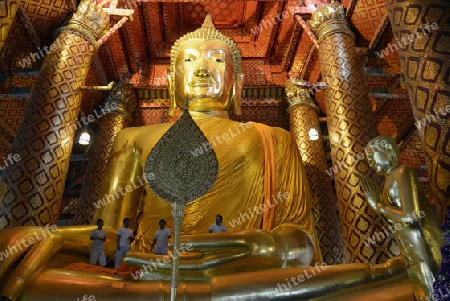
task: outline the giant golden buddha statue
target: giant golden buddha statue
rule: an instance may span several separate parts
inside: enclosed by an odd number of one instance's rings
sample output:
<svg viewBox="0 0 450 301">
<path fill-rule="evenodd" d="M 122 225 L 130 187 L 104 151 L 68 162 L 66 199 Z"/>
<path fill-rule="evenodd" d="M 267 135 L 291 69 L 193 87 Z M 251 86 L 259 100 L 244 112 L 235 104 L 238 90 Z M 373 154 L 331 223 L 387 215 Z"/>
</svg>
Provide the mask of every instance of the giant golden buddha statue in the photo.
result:
<svg viewBox="0 0 450 301">
<path fill-rule="evenodd" d="M 313 205 L 305 172 L 296 144 L 287 131 L 255 123 L 241 123 L 228 119 L 228 111 L 231 106 L 238 112 L 243 79 L 243 75 L 240 71 L 241 60 L 240 53 L 235 43 L 217 31 L 208 15 L 202 27 L 180 38 L 171 49 L 171 67 L 168 78 L 172 113 L 176 107 L 183 109 L 187 98 L 191 115 L 210 143 L 193 147 L 188 154 L 198 160 L 213 148 L 217 157 L 219 168 L 217 179 L 213 186 L 205 195 L 186 206 L 182 231 L 183 241 L 189 241 L 195 246 L 207 242 L 209 248 L 194 249 L 201 252 L 201 257 L 196 259 L 189 258 L 180 262 L 180 275 L 188 279 L 228 273 L 237 269 L 248 271 L 295 266 L 307 266 L 311 263 L 322 262 L 311 210 Z M 123 129 L 116 138 L 99 196 L 105 196 L 106 205 L 97 209 L 93 219 L 102 218 L 107 226 L 118 228 L 123 218 L 130 217 L 132 223 L 136 220 L 137 210 L 144 185 L 139 185 L 143 178 L 144 162 L 155 145 L 173 124 L 162 124 L 150 126 Z M 143 218 L 141 220 L 133 252 L 149 253 L 160 218 L 166 220 L 168 229 L 174 229 L 171 204 L 157 196 L 151 189 L 147 189 Z M 229 230 L 236 231 L 204 237 L 218 212 L 222 215 Z M 141 267 L 156 256 L 131 254 L 125 262 Z M 107 200 L 108 196 L 116 196 L 117 191 L 134 183 L 136 188 L 128 194 L 120 195 L 111 202 Z M 157 279 L 166 279 L 167 275 L 152 276 Z M 174 163 L 173 169 L 181 168 Z M 161 269 L 160 273 L 165 274 L 167 270 Z"/>
<path fill-rule="evenodd" d="M 240 71 L 241 60 L 240 53 L 235 43 L 217 31 L 208 15 L 202 27 L 180 38 L 171 49 L 171 69 L 168 76 L 172 111 L 177 107 L 183 110 L 185 99 L 189 99 L 189 110 L 192 117 L 210 142 L 189 150 L 188 155 L 200 160 L 204 153 L 214 149 L 219 165 L 217 180 L 208 193 L 187 205 L 181 235 L 206 234 L 216 215 L 220 212 L 229 230 L 250 230 L 242 237 L 251 241 L 264 234 L 255 231 L 262 229 L 268 231 L 267 246 L 259 251 L 278 258 L 279 263 L 273 266 L 271 262 L 267 267 L 297 266 L 300 259 L 305 264 L 322 261 L 311 209 L 313 205 L 305 172 L 296 144 L 287 131 L 255 123 L 242 123 L 230 120 L 228 116 L 229 107 L 239 108 L 243 77 Z M 136 219 L 137 211 L 144 186 L 138 184 L 143 178 L 144 162 L 155 145 L 173 124 L 161 124 L 121 130 L 115 140 L 109 163 L 99 195 L 105 197 L 106 204 L 96 211 L 94 219 L 102 218 L 107 226 L 119 229 L 122 218 L 130 217 L 132 225 Z M 159 229 L 158 222 L 161 218 L 166 220 L 168 229 L 173 229 L 172 207 L 170 203 L 157 196 L 151 189 L 147 189 L 144 211 L 144 216 L 141 221 L 134 250 L 149 254 L 154 232 Z M 120 195 L 112 202 L 107 201 L 107 196 L 115 195 L 118 190 L 134 183 L 139 187 L 127 195 Z M 221 245 L 224 238 L 219 235 L 207 237 L 222 255 Z M 306 255 L 303 247 L 312 244 L 314 251 L 309 246 Z M 287 246 L 279 248 L 284 240 Z M 189 239 L 195 242 L 196 238 L 192 235 Z M 173 169 L 180 168 L 175 163 Z"/>
<path fill-rule="evenodd" d="M 172 107 L 183 108 L 186 97 L 191 115 L 210 143 L 192 151 L 192 156 L 199 156 L 213 148 L 218 159 L 219 169 L 217 179 L 209 192 L 187 205 L 182 230 L 182 242 L 189 243 L 192 249 L 181 256 L 178 296 L 193 300 L 236 300 L 268 300 L 329 300 L 366 290 L 369 298 L 373 299 L 380 287 L 385 288 L 383 297 L 378 296 L 375 300 L 391 300 L 392 292 L 406 300 L 412 300 L 412 291 L 405 272 L 405 262 L 400 257 L 379 265 L 352 264 L 329 267 L 322 264 L 311 212 L 312 200 L 297 146 L 287 131 L 254 123 L 242 124 L 228 119 L 228 107 L 238 110 L 243 77 L 240 71 L 240 55 L 235 43 L 216 30 L 208 16 L 203 27 L 178 39 L 172 51 L 169 84 Z M 130 277 L 124 279 L 100 274 L 60 269 L 68 263 L 79 260 L 78 254 L 89 255 L 89 233 L 95 226 L 60 227 L 51 231 L 43 227 L 20 227 L 3 230 L 0 251 L 16 245 L 16 251 L 2 261 L 0 268 L 0 289 L 2 300 L 74 300 L 93 295 L 97 300 L 128 300 L 133 299 L 166 300 L 170 293 L 170 283 L 167 278 L 171 267 L 170 261 L 161 263 L 161 257 L 148 253 L 160 218 L 166 219 L 168 228 L 172 227 L 171 206 L 147 188 L 144 213 L 133 250 L 125 259 L 125 263 L 144 269 L 157 259 L 160 265 L 138 281 Z M 144 187 L 144 163 L 152 148 L 169 129 L 170 123 L 150 126 L 124 129 L 117 136 L 100 194 L 106 197 L 98 205 L 93 219 L 104 218 L 107 235 L 104 251 L 109 258 L 114 254 L 116 246 L 115 232 L 123 217 L 130 217 L 132 224 L 136 219 L 139 204 Z M 206 234 L 217 213 L 222 215 L 229 232 Z M 46 239 L 35 240 L 36 233 L 46 233 Z M 387 281 L 393 280 L 392 288 Z M 35 243 L 21 244 L 31 240 Z"/>
</svg>

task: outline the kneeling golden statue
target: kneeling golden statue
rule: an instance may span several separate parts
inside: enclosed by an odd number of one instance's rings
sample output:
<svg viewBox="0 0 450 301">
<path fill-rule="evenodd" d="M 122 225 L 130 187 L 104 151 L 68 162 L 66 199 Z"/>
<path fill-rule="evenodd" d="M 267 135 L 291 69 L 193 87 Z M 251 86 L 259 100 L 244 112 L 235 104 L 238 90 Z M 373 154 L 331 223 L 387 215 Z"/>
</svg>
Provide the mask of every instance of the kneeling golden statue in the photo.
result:
<svg viewBox="0 0 450 301">
<path fill-rule="evenodd" d="M 238 111 L 243 79 L 240 69 L 240 54 L 235 43 L 216 30 L 209 16 L 201 28 L 180 38 L 172 48 L 169 81 L 172 112 L 176 105 L 182 109 L 186 97 L 190 100 L 189 107 L 192 117 L 211 143 L 192 150 L 192 156 L 200 156 L 214 147 L 219 166 L 218 178 L 209 192 L 186 207 L 182 231 L 182 242 L 192 245 L 192 253 L 181 254 L 178 296 L 194 300 L 220 300 L 240 298 L 240 300 L 309 300 L 347 294 L 351 291 L 386 285 L 386 279 L 396 279 L 395 289 L 402 288 L 401 292 L 411 293 L 410 285 L 405 279 L 404 262 L 400 257 L 380 265 L 352 264 L 328 267 L 322 264 L 311 210 L 313 206 L 305 173 L 297 147 L 287 131 L 254 123 L 244 124 L 227 119 L 230 105 Z M 159 265 L 139 280 L 117 278 L 74 271 L 60 270 L 61 262 L 68 262 L 62 251 L 69 251 L 75 259 L 75 253 L 89 254 L 89 233 L 95 226 L 61 227 L 47 238 L 8 258 L 0 268 L 0 279 L 4 280 L 1 293 L 4 298 L 26 300 L 74 300 L 86 295 L 93 295 L 99 300 L 127 300 L 144 297 L 150 300 L 166 299 L 170 293 L 170 284 L 167 280 L 170 269 L 170 262 Z M 100 194 L 104 198 L 97 202 L 93 220 L 104 219 L 107 236 L 105 250 L 106 256 L 113 256 L 116 245 L 114 229 L 118 229 L 123 217 L 129 217 L 132 225 L 135 221 L 143 188 L 143 163 L 154 146 L 172 124 L 160 124 L 152 126 L 125 129 L 117 136 Z M 159 219 L 166 219 L 168 228 L 173 228 L 170 205 L 149 190 L 145 200 L 144 213 L 133 250 L 125 259 L 126 263 L 143 269 L 161 258 L 149 253 Z M 31 237 L 41 227 L 18 227 L 1 233 L 8 238 L 0 243 L 0 248 L 4 248 L 18 239 Z M 215 216 L 221 213 L 228 232 L 206 234 Z"/>
<path fill-rule="evenodd" d="M 367 156 L 370 166 L 378 173 L 386 178 L 384 189 L 382 194 L 377 185 L 367 177 L 362 178 L 363 188 L 369 204 L 373 210 L 388 220 L 391 225 L 389 229 L 395 236 L 403 255 L 407 261 L 407 271 L 414 288 L 414 293 L 417 300 L 433 300 L 433 290 L 434 274 L 438 273 L 441 262 L 441 256 L 440 247 L 444 244 L 441 234 L 439 221 L 434 207 L 430 204 L 420 183 L 414 171 L 410 166 L 400 165 L 400 156 L 397 144 L 393 138 L 388 136 L 379 136 L 369 142 L 366 149 Z"/>
</svg>

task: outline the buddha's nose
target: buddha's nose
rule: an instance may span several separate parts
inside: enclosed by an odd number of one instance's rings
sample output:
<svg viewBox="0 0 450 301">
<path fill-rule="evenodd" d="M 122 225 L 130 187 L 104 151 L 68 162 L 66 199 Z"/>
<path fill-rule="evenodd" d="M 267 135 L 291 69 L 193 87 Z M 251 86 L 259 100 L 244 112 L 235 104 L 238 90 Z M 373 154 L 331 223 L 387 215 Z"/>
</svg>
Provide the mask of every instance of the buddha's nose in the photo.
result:
<svg viewBox="0 0 450 301">
<path fill-rule="evenodd" d="M 211 77 L 211 70 L 210 70 L 208 62 L 205 56 L 202 55 L 200 59 L 199 60 L 194 73 L 196 77 L 206 78 Z"/>
</svg>

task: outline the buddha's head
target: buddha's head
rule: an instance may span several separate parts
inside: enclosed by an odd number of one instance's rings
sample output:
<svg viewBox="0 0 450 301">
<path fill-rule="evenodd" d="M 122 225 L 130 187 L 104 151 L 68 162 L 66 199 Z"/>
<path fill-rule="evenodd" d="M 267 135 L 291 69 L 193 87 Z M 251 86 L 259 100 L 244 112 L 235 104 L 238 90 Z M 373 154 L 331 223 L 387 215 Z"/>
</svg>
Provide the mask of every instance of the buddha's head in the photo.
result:
<svg viewBox="0 0 450 301">
<path fill-rule="evenodd" d="M 189 110 L 201 112 L 226 111 L 232 106 L 236 114 L 240 114 L 240 101 L 242 89 L 243 75 L 240 71 L 241 63 L 241 56 L 236 44 L 216 29 L 209 14 L 208 14 L 201 28 L 186 34 L 177 40 L 171 50 L 171 65 L 168 74 L 168 83 L 171 102 L 170 113 L 172 115 L 176 106 L 182 110 L 187 97 L 189 101 Z"/>
<path fill-rule="evenodd" d="M 369 165 L 379 174 L 383 174 L 387 173 L 394 168 L 400 166 L 400 159 L 398 147 L 396 141 L 392 137 L 388 136 L 379 136 L 369 141 L 365 149 L 366 154 Z"/>
</svg>

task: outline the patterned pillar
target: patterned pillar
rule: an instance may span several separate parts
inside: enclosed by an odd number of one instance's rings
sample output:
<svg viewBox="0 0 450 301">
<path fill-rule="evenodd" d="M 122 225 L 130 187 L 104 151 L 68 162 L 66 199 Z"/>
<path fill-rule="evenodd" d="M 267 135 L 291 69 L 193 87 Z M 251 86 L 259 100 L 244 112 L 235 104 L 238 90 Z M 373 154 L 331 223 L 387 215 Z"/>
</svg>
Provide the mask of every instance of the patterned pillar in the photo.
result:
<svg viewBox="0 0 450 301">
<path fill-rule="evenodd" d="M 136 97 L 131 85 L 123 84 L 114 86 L 105 102 L 104 106 L 109 113 L 100 118 L 96 136 L 91 149 L 89 163 L 87 167 L 83 184 L 78 202 L 77 213 L 74 219 L 75 224 L 91 224 L 92 215 L 94 210 L 93 203 L 98 200 L 98 192 L 104 175 L 106 171 L 106 167 L 115 138 L 120 130 L 129 126 L 132 122 L 132 118 L 137 102 Z"/>
<path fill-rule="evenodd" d="M 3 49 L 4 44 L 7 38 L 12 25 L 16 16 L 17 11 L 19 6 L 19 1 L 15 0 L 6 0 L 0 2 L 0 49 Z"/>
<path fill-rule="evenodd" d="M 55 41 L 47 51 L 48 51 L 16 137 L 13 143 L 12 153 L 20 155 L 20 160 L 7 169 L 5 181 L 9 188 L 0 204 L 0 229 L 16 226 L 27 225 L 42 225 L 55 223 L 60 212 L 60 206 L 72 148 L 74 133 L 77 126 L 77 118 L 80 108 L 81 94 L 79 87 L 83 85 L 89 68 L 91 59 L 97 48 L 97 40 L 100 34 L 109 27 L 109 18 L 95 2 L 88 0 L 81 2 L 76 12 L 65 26 L 59 29 L 59 33 Z"/>
<path fill-rule="evenodd" d="M 370 209 L 362 192 L 359 177 L 364 174 L 369 174 L 376 182 L 381 183 L 381 178 L 374 173 L 369 167 L 364 154 L 364 148 L 370 140 L 378 135 L 374 117 L 369 99 L 361 66 L 356 54 L 354 36 L 345 18 L 344 10 L 340 2 L 333 2 L 322 6 L 312 16 L 311 25 L 317 34 L 320 47 L 319 52 L 322 77 L 327 79 L 327 86 L 324 93 L 326 105 L 328 130 L 330 139 L 333 168 L 330 172 L 334 173 L 336 192 L 339 203 L 339 211 L 344 240 L 350 257 L 346 262 L 357 262 L 376 263 L 384 261 L 393 256 L 399 255 L 394 236 L 389 236 L 370 245 L 367 240 L 377 233 L 383 233 L 384 224 L 381 218 Z"/>
<path fill-rule="evenodd" d="M 425 153 L 428 170 L 433 197 L 440 219 L 444 221 L 446 212 L 450 205 L 450 149 L 449 145 L 450 127 L 450 2 L 446 0 L 436 0 L 428 1 L 412 0 L 406 1 L 386 0 L 392 29 L 398 44 L 388 45 L 389 49 L 393 48 L 398 49 L 400 60 L 411 102 L 418 131 Z"/>
<path fill-rule="evenodd" d="M 309 94 L 309 89 L 304 89 L 294 84 L 293 81 L 289 81 L 286 87 L 287 100 L 289 104 L 288 111 L 290 118 L 290 131 L 297 144 L 304 163 L 307 176 L 311 192 L 315 200 L 315 205 L 313 209 L 315 220 L 315 225 L 319 240 L 324 261 L 328 264 L 336 264 L 345 263 L 345 246 L 341 232 L 337 208 L 337 202 L 331 186 L 331 177 L 327 175 L 326 171 L 327 167 L 326 155 L 323 143 L 319 121 L 318 108 Z"/>
</svg>

